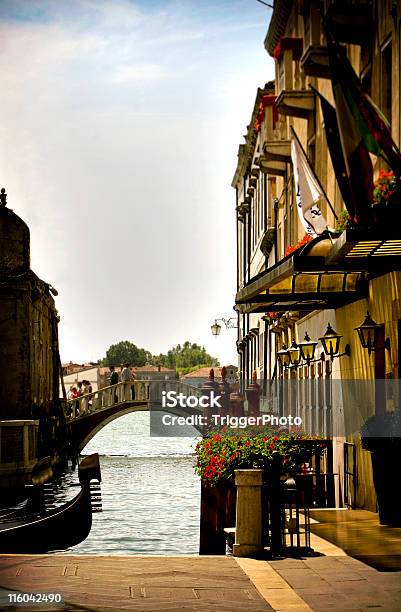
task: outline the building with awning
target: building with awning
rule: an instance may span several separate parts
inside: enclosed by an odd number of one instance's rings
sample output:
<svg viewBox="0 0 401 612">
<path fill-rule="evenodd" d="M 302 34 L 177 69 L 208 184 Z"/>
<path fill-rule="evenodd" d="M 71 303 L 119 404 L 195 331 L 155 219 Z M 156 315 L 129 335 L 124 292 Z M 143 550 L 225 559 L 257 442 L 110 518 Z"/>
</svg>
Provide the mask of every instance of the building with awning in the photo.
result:
<svg viewBox="0 0 401 612">
<path fill-rule="evenodd" d="M 372 1 L 339 3 L 314 0 L 302 4 L 276 0 L 265 40 L 266 52 L 275 59 L 276 79 L 258 90 L 244 142 L 238 148 L 238 161 L 232 183 L 236 193 L 237 240 L 237 288 L 233 304 L 238 316 L 238 336 L 239 376 L 243 390 L 248 386 L 254 373 L 260 381 L 324 381 L 333 397 L 336 380 L 393 381 L 400 379 L 401 317 L 401 192 L 397 206 L 391 209 L 371 199 L 370 222 L 359 223 L 365 177 L 362 170 L 353 185 L 356 193 L 359 184 L 361 197 L 357 202 L 356 221 L 346 207 L 343 174 L 339 172 L 336 159 L 333 163 L 328 146 L 329 126 L 323 115 L 321 95 L 334 107 L 333 80 L 323 22 L 328 24 L 337 41 L 346 52 L 362 91 L 368 93 L 389 122 L 392 137 L 399 148 L 401 119 L 399 98 L 401 43 L 401 7 L 392 15 L 381 3 Z M 369 452 L 362 449 L 359 431 L 344 430 L 344 413 L 350 409 L 344 396 L 332 409 L 335 476 L 336 504 L 376 510 L 376 499 Z M 323 234 L 307 236 L 299 213 L 299 192 L 295 183 L 291 146 L 293 130 L 324 195 L 317 204 L 328 228 Z M 318 423 L 325 399 L 304 400 L 300 394 L 283 402 L 280 409 L 288 411 L 296 405 Z M 396 409 L 400 400 L 398 390 L 378 399 L 377 395 L 366 402 L 366 410 L 372 414 Z M 380 188 L 379 178 L 393 169 L 378 155 L 369 154 L 375 188 Z M 265 406 L 272 407 L 271 386 L 263 384 Z M 307 342 L 314 352 L 314 359 L 301 358 Z M 380 146 L 385 146 L 382 135 L 374 133 Z M 261 103 L 267 96 L 274 99 L 274 105 Z"/>
</svg>

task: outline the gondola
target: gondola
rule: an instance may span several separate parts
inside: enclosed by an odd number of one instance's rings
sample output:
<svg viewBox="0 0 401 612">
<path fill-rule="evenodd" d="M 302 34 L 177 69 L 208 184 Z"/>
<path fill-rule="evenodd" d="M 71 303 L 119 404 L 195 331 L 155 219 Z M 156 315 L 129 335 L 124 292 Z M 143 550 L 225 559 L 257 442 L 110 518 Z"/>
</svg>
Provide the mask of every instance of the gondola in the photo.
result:
<svg viewBox="0 0 401 612">
<path fill-rule="evenodd" d="M 83 458 L 78 469 L 79 480 L 81 489 L 77 495 L 70 501 L 54 509 L 47 511 L 35 511 L 27 512 L 29 505 L 29 499 L 21 517 L 21 512 L 18 508 L 13 510 L 5 517 L 0 516 L 0 553 L 21 553 L 28 554 L 43 553 L 58 550 L 64 550 L 81 542 L 88 536 L 92 525 L 92 512 L 100 508 L 97 503 L 101 478 L 98 453 Z M 90 482 L 96 480 L 96 485 Z"/>
</svg>

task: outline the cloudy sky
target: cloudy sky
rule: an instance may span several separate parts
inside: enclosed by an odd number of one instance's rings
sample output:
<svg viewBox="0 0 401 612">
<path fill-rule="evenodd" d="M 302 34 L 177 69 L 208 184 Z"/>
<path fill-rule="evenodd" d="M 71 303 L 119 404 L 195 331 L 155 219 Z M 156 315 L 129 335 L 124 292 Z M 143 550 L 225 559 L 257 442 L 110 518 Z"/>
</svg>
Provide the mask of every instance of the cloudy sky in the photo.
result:
<svg viewBox="0 0 401 612">
<path fill-rule="evenodd" d="M 230 184 L 235 169 L 237 150 L 249 120 L 256 89 L 274 76 L 274 65 L 262 46 L 271 11 L 255 0 L 143 0 L 0 0 L 0 182 L 8 191 L 9 206 L 27 222 L 31 230 L 32 269 L 58 289 L 57 306 L 61 315 L 60 334 L 62 360 L 84 361 L 102 358 L 110 344 L 126 339 L 157 354 L 187 339 L 202 344 L 224 364 L 236 359 L 235 330 L 223 330 L 219 338 L 211 337 L 210 326 L 215 317 L 232 316 L 235 290 L 235 194 Z"/>
</svg>

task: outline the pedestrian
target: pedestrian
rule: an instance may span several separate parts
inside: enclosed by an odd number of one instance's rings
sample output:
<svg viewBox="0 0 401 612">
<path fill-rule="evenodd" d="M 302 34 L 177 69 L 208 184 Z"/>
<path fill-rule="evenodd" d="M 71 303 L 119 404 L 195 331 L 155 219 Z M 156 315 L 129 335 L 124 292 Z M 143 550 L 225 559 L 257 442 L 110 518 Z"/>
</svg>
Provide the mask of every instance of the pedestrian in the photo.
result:
<svg viewBox="0 0 401 612">
<path fill-rule="evenodd" d="M 72 413 L 76 415 L 74 416 L 79 416 L 78 390 L 77 387 L 73 386 L 71 390 L 72 411 Z"/>
<path fill-rule="evenodd" d="M 121 382 L 125 383 L 124 385 L 124 389 L 123 394 L 124 400 L 127 400 L 132 399 L 132 394 L 131 387 L 132 386 L 127 383 L 131 383 L 132 379 L 132 373 L 131 371 L 128 363 L 125 363 L 121 371 Z"/>
<path fill-rule="evenodd" d="M 89 381 L 88 380 L 84 380 L 82 381 L 83 385 L 83 394 L 87 394 L 92 393 L 92 386 L 91 386 Z"/>
<path fill-rule="evenodd" d="M 118 384 L 119 380 L 119 376 L 117 372 L 115 370 L 114 366 L 110 366 L 109 368 L 110 372 L 108 379 L 110 383 L 110 385 L 113 385 Z"/>
<path fill-rule="evenodd" d="M 117 372 L 115 370 L 114 366 L 109 366 L 110 374 L 108 378 L 111 386 L 116 385 L 117 385 L 119 381 L 119 377 Z M 116 390 L 114 393 L 115 402 L 119 401 L 118 400 Z"/>
<path fill-rule="evenodd" d="M 131 387 L 131 399 L 134 400 L 135 400 L 135 385 L 136 377 L 134 372 L 132 368 L 131 369 L 131 378 L 132 382 Z"/>
</svg>

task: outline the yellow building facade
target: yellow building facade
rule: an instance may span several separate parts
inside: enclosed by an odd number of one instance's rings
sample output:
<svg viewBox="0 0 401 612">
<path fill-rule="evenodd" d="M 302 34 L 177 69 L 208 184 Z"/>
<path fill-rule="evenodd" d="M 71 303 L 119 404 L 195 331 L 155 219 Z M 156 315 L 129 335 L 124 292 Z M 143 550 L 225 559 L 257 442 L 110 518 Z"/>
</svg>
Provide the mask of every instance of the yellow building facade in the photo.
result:
<svg viewBox="0 0 401 612">
<path fill-rule="evenodd" d="M 400 376 L 399 362 L 401 319 L 401 268 L 397 259 L 401 243 L 401 227 L 391 227 L 379 236 L 360 236 L 353 241 L 345 232 L 338 232 L 314 245 L 311 250 L 295 249 L 306 233 L 297 212 L 291 156 L 291 127 L 295 130 L 334 211 L 322 199 L 320 206 L 329 228 L 336 229 L 336 217 L 344 207 L 328 149 L 320 104 L 313 87 L 334 105 L 329 63 L 323 24 L 327 23 L 338 42 L 346 48 L 348 57 L 365 90 L 390 122 L 393 140 L 400 146 L 400 65 L 401 1 L 332 2 L 276 0 L 265 40 L 266 52 L 275 59 L 276 79 L 258 90 L 244 143 L 239 146 L 238 162 L 232 184 L 236 191 L 237 237 L 237 292 L 239 369 L 244 389 L 255 371 L 259 379 L 327 380 L 332 387 L 336 380 L 398 380 Z M 344 392 L 343 397 L 332 405 L 334 463 L 336 506 L 350 505 L 376 511 L 376 503 L 369 452 L 362 449 L 359 432 L 342 424 L 353 411 Z M 341 336 L 341 347 L 349 346 L 349 354 L 332 360 L 326 353 L 314 363 L 300 362 L 298 367 L 284 369 L 280 365 L 277 353 L 285 347 L 302 342 L 306 334 L 317 343 L 316 355 L 323 353 L 321 339 L 329 323 Z M 382 346 L 371 353 L 362 346 L 355 328 L 361 325 L 367 313 L 382 326 Z M 264 386 L 262 409 L 274 409 L 269 387 Z M 378 410 L 374 397 L 366 398 L 364 418 Z M 385 165 L 377 158 L 372 158 L 375 176 Z M 398 402 L 397 392 L 386 404 L 382 409 L 392 409 Z M 297 397 L 298 409 L 303 398 Z M 295 407 L 287 405 L 284 409 L 289 411 Z"/>
</svg>

